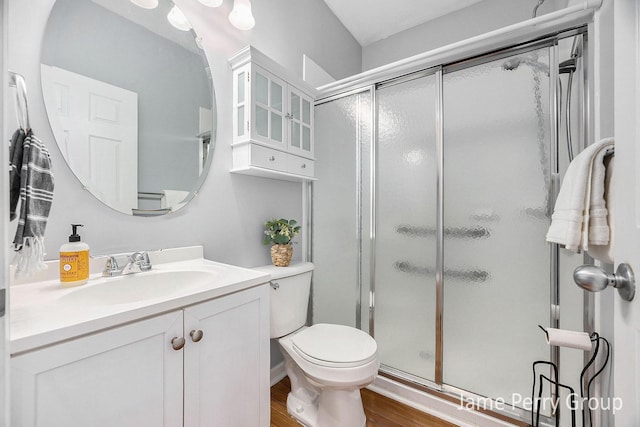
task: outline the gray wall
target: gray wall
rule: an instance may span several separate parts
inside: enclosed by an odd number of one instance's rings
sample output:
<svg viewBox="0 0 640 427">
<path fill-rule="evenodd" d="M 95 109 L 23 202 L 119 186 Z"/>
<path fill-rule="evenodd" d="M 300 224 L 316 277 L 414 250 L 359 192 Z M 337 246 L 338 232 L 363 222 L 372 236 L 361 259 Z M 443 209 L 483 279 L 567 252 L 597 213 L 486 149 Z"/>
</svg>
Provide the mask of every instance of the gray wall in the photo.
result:
<svg viewBox="0 0 640 427">
<path fill-rule="evenodd" d="M 9 0 L 9 50 L 8 67 L 25 75 L 29 91 L 31 122 L 35 133 L 50 146 L 56 182 L 55 196 L 45 239 L 47 259 L 57 259 L 60 245 L 68 240 L 71 222 L 83 223 L 83 240 L 90 244 L 92 254 L 97 254 L 202 244 L 208 259 L 249 267 L 271 263 L 267 248 L 261 244 L 264 220 L 273 217 L 302 218 L 301 184 L 240 175 L 231 174 L 231 127 L 232 77 L 227 58 L 250 43 L 293 72 L 302 75 L 302 55 L 306 54 L 338 78 L 358 73 L 361 67 L 361 48 L 321 0 L 256 0 L 252 2 L 256 25 L 252 31 L 243 32 L 232 27 L 227 18 L 233 4 L 228 0 L 219 9 L 210 9 L 193 0 L 175 0 L 201 37 L 210 63 L 215 87 L 218 116 L 217 142 L 211 169 L 197 197 L 184 208 L 167 216 L 151 218 L 131 217 L 109 209 L 84 190 L 67 166 L 55 144 L 46 116 L 40 88 L 40 56 L 42 35 L 54 0 Z M 300 259 L 300 245 L 296 245 L 294 258 Z M 16 224 L 11 224 L 12 233 Z"/>
<path fill-rule="evenodd" d="M 363 48 L 362 67 L 364 71 L 459 41 L 526 20 L 532 17 L 533 7 L 537 4 L 537 0 L 484 0 L 469 7 L 449 14 L 396 34 L 367 46 Z M 538 16 L 563 8 L 567 5 L 567 0 L 547 0 L 538 10 Z"/>
</svg>

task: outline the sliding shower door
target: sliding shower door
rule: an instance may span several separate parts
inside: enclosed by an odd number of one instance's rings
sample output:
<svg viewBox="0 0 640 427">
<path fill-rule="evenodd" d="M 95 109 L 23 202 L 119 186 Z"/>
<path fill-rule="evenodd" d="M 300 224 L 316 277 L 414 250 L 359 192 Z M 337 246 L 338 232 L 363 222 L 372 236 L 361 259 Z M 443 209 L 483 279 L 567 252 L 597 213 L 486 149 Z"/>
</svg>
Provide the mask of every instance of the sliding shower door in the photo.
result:
<svg viewBox="0 0 640 427">
<path fill-rule="evenodd" d="M 484 396 L 510 401 L 513 395 L 529 396 L 531 392 L 531 367 L 534 360 L 549 360 L 549 347 L 537 325 L 548 325 L 550 317 L 550 248 L 544 237 L 549 225 L 550 172 L 555 167 L 552 162 L 550 108 L 549 47 L 456 70 L 446 68 L 443 79 L 444 95 L 444 237 L 443 383 Z"/>
<path fill-rule="evenodd" d="M 435 285 L 437 181 L 436 131 L 437 75 L 433 74 L 378 87 L 376 92 L 377 114 L 377 142 L 375 184 L 375 267 L 374 271 L 375 321 L 374 335 L 377 343 L 381 363 L 388 368 L 431 381 L 435 381 L 436 351 L 436 289 Z"/>
<path fill-rule="evenodd" d="M 376 340 L 383 375 L 433 388 L 469 400 L 489 398 L 502 403 L 503 413 L 528 421 L 532 386 L 533 361 L 560 361 L 559 380 L 579 391 L 578 379 L 583 365 L 582 352 L 549 347 L 539 326 L 589 331 L 583 292 L 572 283 L 572 270 L 582 262 L 582 255 L 568 255 L 545 241 L 556 192 L 568 162 L 567 125 L 560 118 L 571 80 L 582 83 L 573 88 L 576 154 L 586 145 L 587 89 L 583 60 L 575 57 L 577 46 L 585 46 L 580 34 L 571 33 L 569 38 L 549 39 L 397 77 L 323 101 L 316 107 L 316 181 L 313 186 L 313 322 L 343 323 L 370 332 Z M 571 64 L 559 68 L 560 58 L 572 58 Z M 550 387 L 546 382 L 542 397 L 549 397 Z M 552 416 L 548 406 L 542 415 Z M 563 417 L 563 426 L 571 419 Z"/>
</svg>

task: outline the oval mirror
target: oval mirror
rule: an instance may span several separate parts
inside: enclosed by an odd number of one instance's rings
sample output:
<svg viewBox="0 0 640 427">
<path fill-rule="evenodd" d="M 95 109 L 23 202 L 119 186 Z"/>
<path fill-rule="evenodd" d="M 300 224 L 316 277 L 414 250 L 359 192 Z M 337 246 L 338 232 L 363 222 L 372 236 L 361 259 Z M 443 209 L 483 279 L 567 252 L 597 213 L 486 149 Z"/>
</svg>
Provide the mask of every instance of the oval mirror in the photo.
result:
<svg viewBox="0 0 640 427">
<path fill-rule="evenodd" d="M 185 205 L 199 189 L 210 164 L 214 146 L 216 121 L 214 91 L 207 62 L 199 40 L 184 16 L 170 0 L 57 0 L 50 15 L 43 41 L 41 63 L 41 80 L 47 114 L 57 143 L 68 165 L 86 189 L 108 206 L 126 214 L 146 216 L 159 215 L 174 211 Z"/>
</svg>

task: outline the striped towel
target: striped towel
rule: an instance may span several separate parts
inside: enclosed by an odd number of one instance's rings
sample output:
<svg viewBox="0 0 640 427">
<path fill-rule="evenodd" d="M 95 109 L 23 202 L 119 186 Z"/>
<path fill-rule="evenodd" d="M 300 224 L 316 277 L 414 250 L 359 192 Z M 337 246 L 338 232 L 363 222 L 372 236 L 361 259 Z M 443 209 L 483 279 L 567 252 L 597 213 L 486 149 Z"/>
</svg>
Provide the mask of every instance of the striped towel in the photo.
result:
<svg viewBox="0 0 640 427">
<path fill-rule="evenodd" d="M 53 198 L 54 181 L 51 169 L 51 162 L 50 155 L 45 145 L 28 130 L 19 129 L 13 134 L 10 145 L 10 219 L 19 218 L 15 237 L 13 243 L 16 253 L 12 263 L 16 265 L 16 277 L 27 276 L 46 268 L 44 261 L 44 233 Z M 20 209 L 19 216 L 15 213 L 20 199 Z"/>
</svg>

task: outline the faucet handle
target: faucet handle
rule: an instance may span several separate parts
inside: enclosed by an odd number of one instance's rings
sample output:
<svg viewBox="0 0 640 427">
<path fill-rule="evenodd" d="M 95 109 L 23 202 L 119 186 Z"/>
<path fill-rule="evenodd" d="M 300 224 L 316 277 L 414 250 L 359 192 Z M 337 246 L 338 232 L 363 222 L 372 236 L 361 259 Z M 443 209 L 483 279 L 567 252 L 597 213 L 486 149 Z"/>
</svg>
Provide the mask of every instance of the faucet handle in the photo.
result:
<svg viewBox="0 0 640 427">
<path fill-rule="evenodd" d="M 111 276 L 115 273 L 119 271 L 119 267 L 116 258 L 113 256 L 108 256 L 103 272 L 103 276 L 107 276 L 109 277 Z"/>
</svg>

